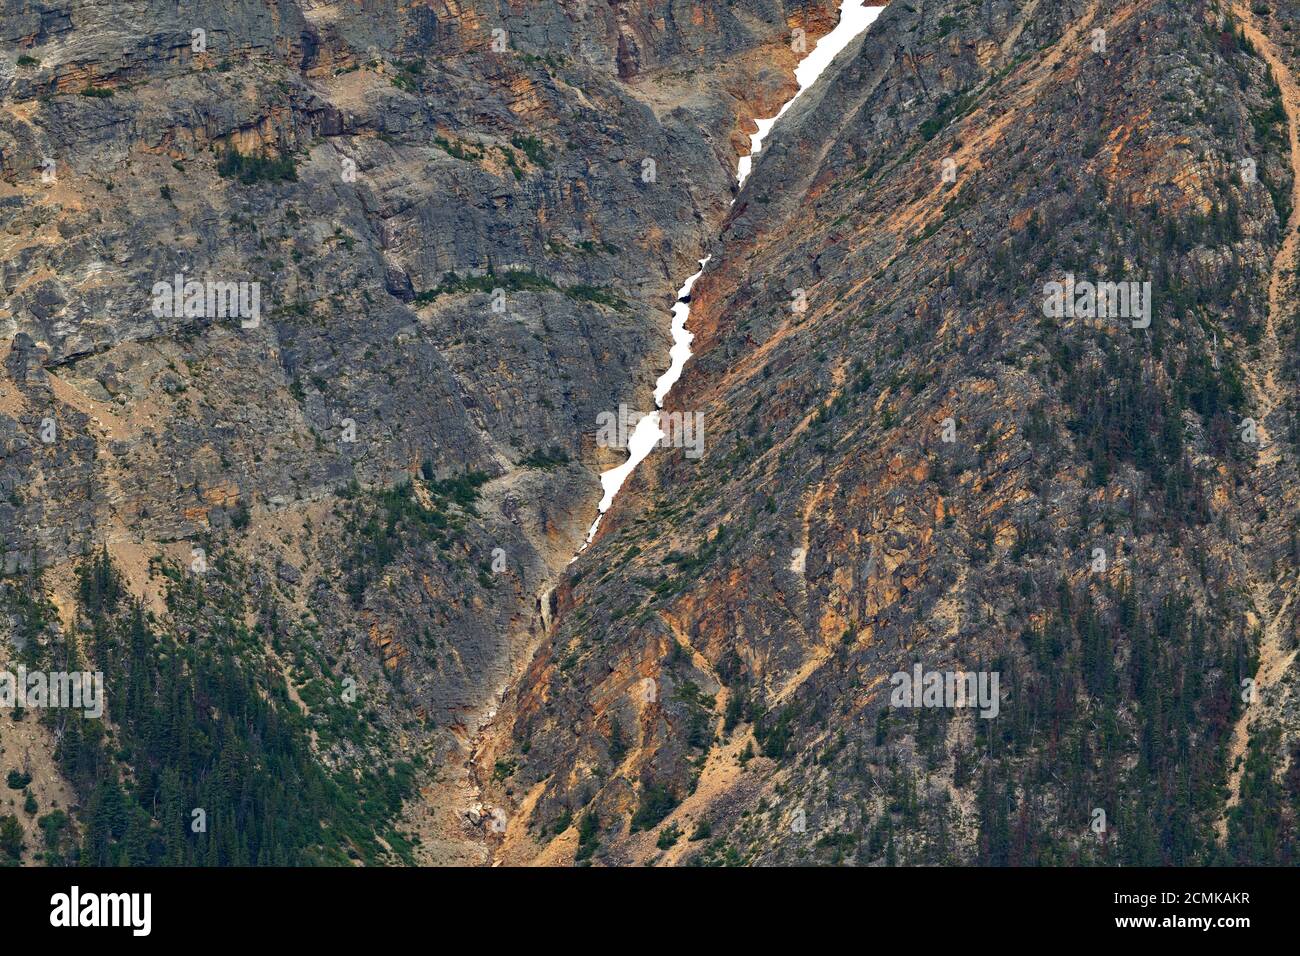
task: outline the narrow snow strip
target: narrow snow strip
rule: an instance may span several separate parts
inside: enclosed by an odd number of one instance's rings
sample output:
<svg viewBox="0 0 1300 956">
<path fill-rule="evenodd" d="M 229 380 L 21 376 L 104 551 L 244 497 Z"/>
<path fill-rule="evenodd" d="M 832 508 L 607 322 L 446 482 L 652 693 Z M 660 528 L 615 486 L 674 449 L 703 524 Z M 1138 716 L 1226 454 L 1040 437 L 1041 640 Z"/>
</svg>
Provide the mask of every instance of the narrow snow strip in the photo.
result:
<svg viewBox="0 0 1300 956">
<path fill-rule="evenodd" d="M 659 424 L 659 411 L 669 391 L 679 378 L 686 362 L 691 357 L 690 344 L 695 336 L 685 328 L 690 308 L 688 299 L 693 285 L 702 274 L 708 261 L 708 257 L 699 261 L 701 269 L 687 279 L 678 293 L 678 300 L 673 307 L 671 363 L 669 368 L 657 381 L 654 396 L 657 409 L 638 421 L 628 441 L 629 459 L 616 468 L 603 472 L 600 477 L 604 493 L 599 506 L 599 513 L 588 533 L 587 542 L 591 541 L 604 514 L 612 504 L 614 497 L 626 479 L 641 461 L 645 459 L 664 436 Z"/>
<path fill-rule="evenodd" d="M 673 308 L 672 335 L 673 343 L 670 353 L 670 367 L 657 381 L 654 395 L 656 410 L 638 421 L 628 441 L 629 457 L 623 464 L 600 475 L 604 493 L 599 506 L 599 512 L 589 531 L 583 550 L 593 539 L 601 521 L 626 479 L 664 437 L 660 422 L 659 412 L 670 390 L 680 377 L 691 354 L 690 346 L 694 336 L 686 327 L 690 313 L 689 299 L 692 287 L 709 261 L 708 256 L 700 261 L 700 270 L 685 280 Z M 757 121 L 758 131 L 752 135 L 750 155 L 740 158 L 738 168 L 738 185 L 742 186 L 749 175 L 764 140 L 778 121 L 803 92 L 810 88 L 838 54 L 876 19 L 884 6 L 866 4 L 859 0 L 844 0 L 838 25 L 818 42 L 812 51 L 800 63 L 794 72 L 799 89 L 774 117 Z"/>
<path fill-rule="evenodd" d="M 806 90 L 811 87 L 838 54 L 879 16 L 884 6 L 866 4 L 858 0 L 844 0 L 840 13 L 840 20 L 836 27 L 819 41 L 812 51 L 800 62 L 795 71 L 798 90 L 773 118 L 756 120 L 758 129 L 751 137 L 750 155 L 740 158 L 738 168 L 738 185 L 742 187 L 752 170 L 753 164 L 762 147 L 762 143 L 777 122 Z"/>
</svg>

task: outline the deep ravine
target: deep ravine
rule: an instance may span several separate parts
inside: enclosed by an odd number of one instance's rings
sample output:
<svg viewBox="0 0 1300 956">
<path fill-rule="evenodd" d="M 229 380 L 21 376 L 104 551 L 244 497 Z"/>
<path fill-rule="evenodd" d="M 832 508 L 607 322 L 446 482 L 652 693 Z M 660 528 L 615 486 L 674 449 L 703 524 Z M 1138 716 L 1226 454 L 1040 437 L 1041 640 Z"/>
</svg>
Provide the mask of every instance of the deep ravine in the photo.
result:
<svg viewBox="0 0 1300 956">
<path fill-rule="evenodd" d="M 707 267 L 710 256 L 700 260 L 700 269 L 684 281 L 673 307 L 672 334 L 673 343 L 670 353 L 670 366 L 657 381 L 654 394 L 656 409 L 639 420 L 628 440 L 628 459 L 618 466 L 601 474 L 603 495 L 582 551 L 593 540 L 602 520 L 625 481 L 666 435 L 660 427 L 660 411 L 671 389 L 675 385 L 692 353 L 690 348 L 694 335 L 688 330 L 691 289 Z M 737 186 L 743 188 L 761 151 L 763 142 L 783 115 L 817 80 L 840 52 L 878 17 L 884 6 L 867 4 L 859 0 L 844 0 L 838 25 L 820 40 L 796 68 L 797 91 L 773 117 L 756 120 L 757 130 L 751 135 L 749 154 L 738 159 Z"/>
<path fill-rule="evenodd" d="M 628 440 L 628 458 L 618 466 L 601 473 L 602 498 L 584 544 L 572 560 L 576 561 L 593 541 L 602 520 L 625 481 L 665 436 L 660 426 L 660 410 L 692 355 L 691 344 L 695 336 L 689 330 L 691 289 L 707 268 L 711 257 L 707 255 L 699 261 L 700 269 L 683 281 L 672 309 L 670 365 L 657 381 L 654 392 L 655 410 L 638 420 Z M 750 154 L 739 158 L 737 172 L 737 193 L 749 177 L 764 142 L 779 120 L 827 69 L 837 56 L 875 21 L 885 6 L 854 0 L 844 0 L 837 26 L 821 38 L 795 69 L 797 91 L 771 118 L 756 120 L 757 130 L 750 136 Z M 489 738 L 498 730 L 497 722 L 507 686 L 468 742 L 471 758 L 448 779 L 440 781 L 462 805 L 461 810 L 478 814 L 481 819 L 502 819 L 507 832 L 509 823 L 500 816 L 501 810 L 483 804 L 475 776 L 484 769 L 479 764 Z M 536 621 L 544 631 L 552 625 L 550 605 L 553 591 L 539 594 Z M 489 843 L 484 861 L 491 866 L 495 854 Z M 536 648 L 530 648 L 522 658 L 529 661 Z M 526 663 L 515 679 L 526 673 Z"/>
</svg>

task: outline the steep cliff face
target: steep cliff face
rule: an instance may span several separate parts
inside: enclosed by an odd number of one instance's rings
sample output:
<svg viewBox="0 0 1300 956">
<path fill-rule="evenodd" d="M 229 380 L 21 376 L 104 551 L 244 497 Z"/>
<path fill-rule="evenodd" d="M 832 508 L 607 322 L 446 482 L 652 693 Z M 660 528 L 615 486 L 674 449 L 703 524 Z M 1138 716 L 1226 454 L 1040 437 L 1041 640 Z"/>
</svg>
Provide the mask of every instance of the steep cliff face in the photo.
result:
<svg viewBox="0 0 1300 956">
<path fill-rule="evenodd" d="M 239 624 L 257 628 L 274 672 L 307 714 L 319 759 L 334 768 L 415 759 L 418 787 L 457 781 L 457 737 L 472 732 L 529 648 L 540 595 L 577 549 L 599 498 L 598 472 L 617 456 L 594 441 L 596 415 L 624 404 L 645 407 L 668 350 L 667 313 L 679 276 L 721 226 L 745 125 L 789 92 L 794 29 L 814 37 L 834 25 L 834 3 L 756 0 L 720 5 L 674 2 L 120 4 L 12 1 L 0 7 L 0 318 L 8 342 L 0 391 L 0 531 L 11 592 L 60 611 L 10 621 L 42 636 L 27 647 L 39 660 L 104 612 L 81 603 L 73 568 L 102 549 L 163 629 L 174 623 L 180 601 L 214 599 L 168 574 L 174 568 L 243 605 Z M 440 814 L 430 822 L 418 795 L 407 807 L 427 841 L 411 858 L 479 860 L 454 795 L 427 792 Z M 345 680 L 359 686 L 352 705 L 388 738 L 319 741 L 321 714 L 340 700 Z"/>
<path fill-rule="evenodd" d="M 479 765 L 497 767 L 495 792 L 517 815 L 496 853 L 504 861 L 714 863 L 1186 863 L 1293 860 L 1297 777 L 1294 687 L 1296 548 L 1294 388 L 1295 120 L 1284 7 L 1267 17 L 1211 0 L 893 2 L 844 63 L 798 104 L 769 142 L 691 296 L 696 354 L 668 407 L 705 414 L 706 450 L 698 460 L 661 448 L 639 469 L 557 592 L 558 619 L 483 746 Z M 918 665 L 923 674 L 969 672 L 996 683 L 977 709 L 894 694 Z"/>
</svg>

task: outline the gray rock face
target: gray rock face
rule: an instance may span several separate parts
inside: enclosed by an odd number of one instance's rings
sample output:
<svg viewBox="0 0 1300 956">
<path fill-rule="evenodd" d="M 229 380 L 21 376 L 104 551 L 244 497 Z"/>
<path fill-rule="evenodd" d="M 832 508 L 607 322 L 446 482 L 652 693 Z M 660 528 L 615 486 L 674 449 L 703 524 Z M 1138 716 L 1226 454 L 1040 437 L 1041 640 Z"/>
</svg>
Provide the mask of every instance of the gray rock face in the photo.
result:
<svg viewBox="0 0 1300 956">
<path fill-rule="evenodd" d="M 203 543 L 242 552 L 271 599 L 314 622 L 331 654 L 394 688 L 384 713 L 398 722 L 417 709 L 433 728 L 473 723 L 519 664 L 542 591 L 577 548 L 599 500 L 598 471 L 616 459 L 594 446 L 596 416 L 623 403 L 649 408 L 651 384 L 668 361 L 668 309 L 679 280 L 711 240 L 727 209 L 740 125 L 790 83 L 789 29 L 802 25 L 815 35 L 833 23 L 834 4 L 749 0 L 705 10 L 692 3 L 593 2 L 432 4 L 291 2 L 252 5 L 2 1 L 0 5 L 0 323 L 11 337 L 0 404 L 0 532 L 10 570 L 26 561 L 57 568 L 105 544 L 115 557 Z M 442 545 L 404 541 L 381 575 L 362 581 L 350 571 L 370 499 L 338 498 L 415 480 L 417 497 L 464 475 L 484 476 L 474 507 L 449 506 L 459 527 Z M 58 422 L 55 441 L 40 440 L 44 418 Z M 508 568 L 488 571 L 499 548 Z"/>
</svg>

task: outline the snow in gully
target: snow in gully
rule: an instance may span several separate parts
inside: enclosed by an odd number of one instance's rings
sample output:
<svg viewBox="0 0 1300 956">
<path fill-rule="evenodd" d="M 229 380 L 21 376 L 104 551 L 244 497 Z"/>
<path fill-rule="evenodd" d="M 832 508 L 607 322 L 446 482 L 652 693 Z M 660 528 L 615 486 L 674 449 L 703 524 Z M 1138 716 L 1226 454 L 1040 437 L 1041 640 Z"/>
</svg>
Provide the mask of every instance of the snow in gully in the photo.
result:
<svg viewBox="0 0 1300 956">
<path fill-rule="evenodd" d="M 684 281 L 674 305 L 671 331 L 673 343 L 670 353 L 670 366 L 657 381 L 654 393 L 656 410 L 638 419 L 626 443 L 629 456 L 622 464 L 601 474 L 603 493 L 599 506 L 599 513 L 588 532 L 587 544 L 593 539 L 601 520 L 629 475 L 666 436 L 661 424 L 661 410 L 669 392 L 679 379 L 692 353 L 691 346 L 694 336 L 688 329 L 691 290 L 710 260 L 706 257 L 700 261 L 700 269 Z M 757 130 L 751 137 L 750 155 L 740 158 L 738 166 L 738 186 L 742 186 L 750 174 L 763 142 L 778 121 L 827 68 L 838 54 L 876 19 L 883 7 L 863 3 L 858 0 L 844 0 L 838 25 L 819 41 L 811 52 L 800 62 L 794 74 L 799 88 L 774 117 L 757 120 Z M 620 429 L 625 418 L 620 415 Z"/>
</svg>

